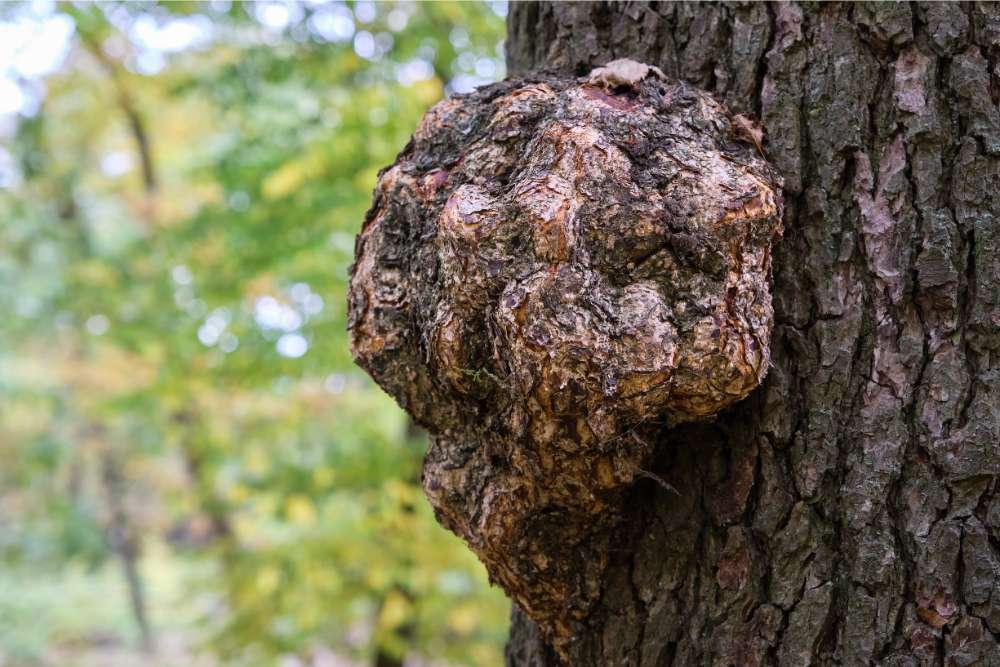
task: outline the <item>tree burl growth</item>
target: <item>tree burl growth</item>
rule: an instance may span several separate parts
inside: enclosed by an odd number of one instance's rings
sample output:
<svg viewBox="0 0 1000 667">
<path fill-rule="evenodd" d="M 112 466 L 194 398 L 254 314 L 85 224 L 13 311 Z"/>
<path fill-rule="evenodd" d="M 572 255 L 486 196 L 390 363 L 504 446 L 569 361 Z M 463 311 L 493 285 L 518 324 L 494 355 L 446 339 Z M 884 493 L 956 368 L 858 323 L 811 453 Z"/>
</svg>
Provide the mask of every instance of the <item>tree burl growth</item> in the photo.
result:
<svg viewBox="0 0 1000 667">
<path fill-rule="evenodd" d="M 666 79 L 658 69 L 622 59 L 575 80 L 543 74 L 505 81 L 439 103 L 426 114 L 409 145 L 381 176 L 356 247 L 349 300 L 349 322 L 354 359 L 432 435 L 423 470 L 423 485 L 440 521 L 463 538 L 485 563 L 489 575 L 529 614 L 562 655 L 597 598 L 624 491 L 643 471 L 653 451 L 654 433 L 669 424 L 709 418 L 754 390 L 768 371 L 772 313 L 769 286 L 772 244 L 781 232 L 781 181 L 759 152 L 759 131 L 749 119 L 731 114 L 705 92 Z"/>
</svg>

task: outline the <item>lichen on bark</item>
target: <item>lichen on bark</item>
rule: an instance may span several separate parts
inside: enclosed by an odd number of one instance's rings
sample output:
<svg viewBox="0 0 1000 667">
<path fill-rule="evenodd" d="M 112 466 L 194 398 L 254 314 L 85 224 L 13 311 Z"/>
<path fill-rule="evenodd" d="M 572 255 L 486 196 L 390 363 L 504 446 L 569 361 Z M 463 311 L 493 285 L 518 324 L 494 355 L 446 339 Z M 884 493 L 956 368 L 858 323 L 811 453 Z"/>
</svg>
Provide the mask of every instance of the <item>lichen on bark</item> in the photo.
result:
<svg viewBox="0 0 1000 667">
<path fill-rule="evenodd" d="M 533 618 L 558 651 L 565 653 L 577 623 L 586 617 L 601 591 L 611 533 L 620 516 L 623 493 L 645 469 L 661 426 L 708 419 L 756 388 L 768 370 L 772 312 L 769 288 L 772 245 L 782 229 L 781 181 L 759 152 L 759 131 L 748 118 L 733 115 L 709 95 L 639 63 L 625 60 L 612 62 L 579 79 L 542 74 L 507 81 L 443 101 L 429 111 L 396 162 L 382 173 L 357 244 L 350 291 L 349 322 L 354 359 L 432 435 L 423 473 L 424 488 L 441 522 L 462 537 L 484 562 L 491 577 Z"/>
</svg>

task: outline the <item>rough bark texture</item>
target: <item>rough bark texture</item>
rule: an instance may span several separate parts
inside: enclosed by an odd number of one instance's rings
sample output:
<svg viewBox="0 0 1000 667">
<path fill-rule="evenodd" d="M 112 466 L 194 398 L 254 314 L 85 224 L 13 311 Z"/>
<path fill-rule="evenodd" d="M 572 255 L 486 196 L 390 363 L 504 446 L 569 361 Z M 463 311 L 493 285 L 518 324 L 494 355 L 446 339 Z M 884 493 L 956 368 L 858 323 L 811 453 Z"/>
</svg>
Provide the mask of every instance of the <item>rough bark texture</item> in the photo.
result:
<svg viewBox="0 0 1000 667">
<path fill-rule="evenodd" d="M 626 509 L 623 494 L 646 469 L 662 426 L 705 419 L 748 395 L 768 371 L 772 315 L 769 287 L 772 243 L 781 229 L 781 183 L 755 146 L 756 127 L 746 118 L 733 116 L 707 95 L 637 62 L 622 59 L 582 77 L 541 75 L 511 80 L 439 103 L 423 119 L 410 144 L 380 177 L 374 202 L 358 240 L 350 294 L 351 342 L 356 360 L 432 434 L 423 474 L 424 487 L 441 521 L 467 541 L 485 563 L 490 574 L 538 624 L 547 640 L 566 658 L 601 592 L 613 530 Z"/>
<path fill-rule="evenodd" d="M 785 180 L 784 238 L 775 248 L 773 366 L 762 388 L 714 420 L 662 430 L 653 470 L 678 490 L 675 495 L 646 480 L 636 483 L 624 505 L 627 518 L 615 539 L 599 606 L 570 652 L 572 665 L 1000 665 L 1000 177 L 1000 72 L 1000 6 L 993 4 L 566 4 L 544 2 L 511 6 L 508 59 L 515 76 L 540 67 L 577 75 L 614 58 L 629 57 L 659 66 L 666 74 L 714 92 L 729 108 L 761 118 L 769 136 L 764 149 Z M 515 611 L 509 654 L 510 665 L 555 665 L 555 659 L 530 621 Z"/>
</svg>

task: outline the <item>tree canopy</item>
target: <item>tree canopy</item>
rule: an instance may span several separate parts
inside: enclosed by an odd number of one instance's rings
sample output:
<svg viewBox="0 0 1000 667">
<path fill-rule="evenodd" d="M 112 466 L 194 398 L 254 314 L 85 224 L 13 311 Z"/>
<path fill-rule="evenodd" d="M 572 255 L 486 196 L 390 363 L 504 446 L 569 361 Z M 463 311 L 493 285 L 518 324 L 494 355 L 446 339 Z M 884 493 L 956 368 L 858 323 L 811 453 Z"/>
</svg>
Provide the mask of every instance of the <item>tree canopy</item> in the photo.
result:
<svg viewBox="0 0 1000 667">
<path fill-rule="evenodd" d="M 37 621 L 68 601 L 69 587 L 34 596 L 55 573 L 82 566 L 98 582 L 123 543 L 135 547 L 150 602 L 152 630 L 178 627 L 227 665 L 273 664 L 280 657 L 308 664 L 324 651 L 366 660 L 414 655 L 461 664 L 496 665 L 506 629 L 507 603 L 459 540 L 438 527 L 418 485 L 423 438 L 392 402 L 352 366 L 346 340 L 346 281 L 353 245 L 380 167 L 393 161 L 426 108 L 442 97 L 503 77 L 503 3 L 41 3 L 6 4 L 0 15 L 0 276 L 0 573 L 0 660 L 48 665 L 58 644 L 80 640 L 71 630 L 46 632 Z M 81 594 L 85 605 L 107 595 L 99 583 Z M 157 591 L 175 581 L 169 606 Z"/>
</svg>

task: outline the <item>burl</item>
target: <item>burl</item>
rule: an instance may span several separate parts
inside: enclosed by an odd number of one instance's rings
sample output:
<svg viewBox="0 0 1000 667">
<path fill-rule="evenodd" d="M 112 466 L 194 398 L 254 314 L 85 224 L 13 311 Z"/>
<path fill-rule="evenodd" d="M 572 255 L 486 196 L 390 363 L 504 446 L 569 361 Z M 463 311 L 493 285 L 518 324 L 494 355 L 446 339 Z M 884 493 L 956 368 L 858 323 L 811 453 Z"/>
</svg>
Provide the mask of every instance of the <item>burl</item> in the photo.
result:
<svg viewBox="0 0 1000 667">
<path fill-rule="evenodd" d="M 381 176 L 357 243 L 349 297 L 349 325 L 354 359 L 432 435 L 423 470 L 423 485 L 440 521 L 470 544 L 491 575 L 533 620 L 562 656 L 600 593 L 611 535 L 627 488 L 642 474 L 664 425 L 709 418 L 757 388 L 767 371 L 773 313 L 769 289 L 772 244 L 781 233 L 781 180 L 759 152 L 759 132 L 749 119 L 731 114 L 706 93 L 666 79 L 657 68 L 619 59 L 578 80 L 541 75 L 501 82 L 439 103 L 426 114 L 408 146 Z"/>
</svg>

